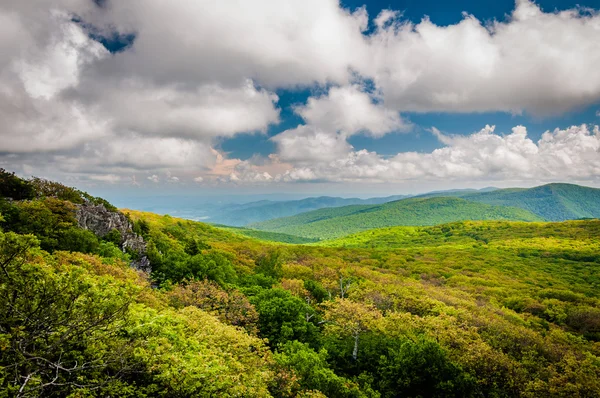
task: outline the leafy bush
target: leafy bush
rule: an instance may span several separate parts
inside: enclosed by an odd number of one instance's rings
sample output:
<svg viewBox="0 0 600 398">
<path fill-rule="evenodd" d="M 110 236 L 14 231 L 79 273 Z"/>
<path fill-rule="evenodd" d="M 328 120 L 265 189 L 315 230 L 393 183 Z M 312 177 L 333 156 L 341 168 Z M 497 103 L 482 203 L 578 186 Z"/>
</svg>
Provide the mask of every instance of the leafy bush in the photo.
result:
<svg viewBox="0 0 600 398">
<path fill-rule="evenodd" d="M 11 173 L 0 167 L 0 197 L 10 198 L 14 200 L 25 200 L 32 199 L 35 194 L 34 188 L 30 182 L 22 179 L 15 175 L 15 172 Z"/>
</svg>

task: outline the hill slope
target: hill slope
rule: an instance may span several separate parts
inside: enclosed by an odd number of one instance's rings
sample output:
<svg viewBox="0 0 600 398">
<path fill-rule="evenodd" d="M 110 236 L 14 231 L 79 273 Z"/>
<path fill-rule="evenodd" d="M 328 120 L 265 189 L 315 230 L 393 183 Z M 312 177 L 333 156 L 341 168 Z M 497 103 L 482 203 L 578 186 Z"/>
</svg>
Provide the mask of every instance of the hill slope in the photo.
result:
<svg viewBox="0 0 600 398">
<path fill-rule="evenodd" d="M 572 184 L 548 184 L 542 186 L 526 189 L 506 189 L 489 192 L 464 195 L 464 199 L 495 205 L 502 205 L 519 207 L 530 211 L 549 221 L 559 221 L 583 218 L 600 218 L 600 189 L 591 188 Z"/>
<path fill-rule="evenodd" d="M 445 196 L 452 196 L 487 204 L 518 207 L 530 211 L 548 221 L 560 221 L 584 218 L 600 218 L 600 189 L 593 188 L 572 184 L 554 183 L 527 189 L 523 188 L 500 189 L 487 192 L 456 191 L 451 194 L 445 193 L 430 193 L 418 196 L 423 198 Z"/>
<path fill-rule="evenodd" d="M 415 198 L 402 200 L 374 206 L 348 206 L 336 208 L 319 210 L 288 217 L 251 225 L 252 228 L 311 238 L 329 239 L 368 229 L 401 225 L 433 225 L 455 221 L 466 220 L 500 220 L 541 221 L 539 217 L 523 209 L 491 205 L 473 202 L 458 198 L 443 198 Z"/>
<path fill-rule="evenodd" d="M 267 201 L 253 202 L 240 205 L 233 205 L 227 206 L 213 214 L 206 220 L 208 222 L 233 226 L 242 226 L 282 217 L 286 217 L 323 208 L 327 208 L 361 204 L 362 205 L 369 205 L 380 204 L 401 199 L 407 197 L 400 195 L 365 199 L 351 198 L 329 197 L 325 196 L 319 197 L 314 197 L 298 200 L 276 202 L 272 201 Z"/>
</svg>

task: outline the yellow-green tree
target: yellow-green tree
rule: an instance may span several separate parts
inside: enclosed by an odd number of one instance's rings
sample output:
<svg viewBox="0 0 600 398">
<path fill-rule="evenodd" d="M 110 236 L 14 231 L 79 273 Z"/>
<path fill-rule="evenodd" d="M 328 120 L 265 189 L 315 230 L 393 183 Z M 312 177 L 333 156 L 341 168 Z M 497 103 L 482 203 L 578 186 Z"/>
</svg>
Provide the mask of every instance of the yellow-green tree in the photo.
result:
<svg viewBox="0 0 600 398">
<path fill-rule="evenodd" d="M 326 324 L 325 331 L 329 333 L 345 336 L 350 336 L 354 341 L 354 345 L 352 353 L 352 358 L 357 361 L 359 346 L 359 339 L 361 334 L 370 330 L 375 327 L 376 321 L 382 317 L 381 313 L 371 305 L 352 301 L 348 299 L 339 298 L 333 301 L 324 303 L 324 317 Z"/>
</svg>

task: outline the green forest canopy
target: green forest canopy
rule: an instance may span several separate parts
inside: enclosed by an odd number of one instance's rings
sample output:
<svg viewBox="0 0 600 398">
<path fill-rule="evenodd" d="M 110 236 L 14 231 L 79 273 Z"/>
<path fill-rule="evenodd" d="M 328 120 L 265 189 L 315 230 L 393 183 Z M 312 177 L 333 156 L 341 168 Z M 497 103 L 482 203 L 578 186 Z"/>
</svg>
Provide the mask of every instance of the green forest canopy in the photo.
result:
<svg viewBox="0 0 600 398">
<path fill-rule="evenodd" d="M 555 223 L 527 223 L 503 221 L 460 222 L 428 227 L 404 227 L 376 229 L 316 245 L 279 244 L 257 240 L 201 223 L 128 210 L 134 229 L 143 235 L 154 271 L 149 277 L 128 267 L 130 254 L 122 252 L 116 243 L 91 236 L 79 239 L 69 238 L 79 228 L 69 220 L 76 203 L 48 192 L 16 200 L 1 199 L 0 270 L 0 397 L 72 397 L 95 396 L 130 397 L 166 396 L 328 397 L 594 397 L 600 395 L 600 221 L 590 220 Z M 68 249 L 60 242 L 72 242 Z"/>
</svg>

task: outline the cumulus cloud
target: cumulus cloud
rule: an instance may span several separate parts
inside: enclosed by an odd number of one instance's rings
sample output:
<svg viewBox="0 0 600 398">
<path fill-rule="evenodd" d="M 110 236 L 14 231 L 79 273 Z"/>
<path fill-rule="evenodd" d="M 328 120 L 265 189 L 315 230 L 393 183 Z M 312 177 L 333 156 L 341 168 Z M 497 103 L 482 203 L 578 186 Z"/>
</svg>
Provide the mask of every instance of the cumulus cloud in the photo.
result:
<svg viewBox="0 0 600 398">
<path fill-rule="evenodd" d="M 295 111 L 309 124 L 326 131 L 339 132 L 347 136 L 361 132 L 365 132 L 375 137 L 379 137 L 393 131 L 406 131 L 411 126 L 401 118 L 398 112 L 387 108 L 381 103 L 376 103 L 372 97 L 357 85 L 340 87 L 332 87 L 326 96 L 308 98 L 307 104 L 295 107 Z"/>
<path fill-rule="evenodd" d="M 133 74 L 157 81 L 176 81 L 184 83 L 213 82 L 236 86 L 248 78 L 254 79 L 271 88 L 332 82 L 345 83 L 349 80 L 348 66 L 366 61 L 367 48 L 362 31 L 367 27 L 368 17 L 364 8 L 352 13 L 339 7 L 338 0 L 313 0 L 291 1 L 255 0 L 251 4 L 234 1 L 185 0 L 167 3 L 161 0 L 133 0 L 128 2 L 110 1 L 102 15 L 96 15 L 99 24 L 103 21 L 123 32 L 136 32 L 137 37 L 132 50 L 119 55 L 103 72 L 113 74 Z"/>
<path fill-rule="evenodd" d="M 226 183 L 228 182 L 238 184 L 246 184 L 267 183 L 273 181 L 273 176 L 266 171 L 262 171 L 255 165 L 248 161 L 240 161 L 235 166 L 232 172 L 225 176 L 218 177 L 217 181 Z"/>
<path fill-rule="evenodd" d="M 51 3 L 36 1 L 0 5 L 0 117 L 4 121 L 0 133 L 0 157 L 18 159 L 33 170 L 44 170 L 50 163 L 53 169 L 75 174 L 90 173 L 99 177 L 108 170 L 114 173 L 172 168 L 193 168 L 198 171 L 211 167 L 215 160 L 210 148 L 218 137 L 230 137 L 241 132 L 265 131 L 268 126 L 279 121 L 276 95 L 255 85 L 249 78 L 238 79 L 237 83 L 225 84 L 214 79 L 184 84 L 176 78 L 167 81 L 133 70 L 119 70 L 122 53 L 112 54 L 95 39 L 115 16 L 89 2 L 62 0 Z M 81 23 L 82 19 L 100 23 L 92 36 L 89 24 Z M 186 61 L 169 58 L 169 62 L 180 63 Z"/>
<path fill-rule="evenodd" d="M 426 18 L 416 25 L 399 19 L 390 24 L 391 14 L 387 11 L 378 16 L 378 31 L 369 38 L 372 61 L 363 73 L 372 77 L 383 93 L 386 106 L 405 111 L 427 112 L 432 111 L 460 112 L 503 111 L 516 113 L 527 112 L 545 115 L 568 110 L 596 102 L 600 97 L 600 75 L 597 66 L 600 61 L 600 13 L 584 9 L 577 9 L 558 12 L 544 12 L 531 0 L 517 0 L 515 9 L 508 20 L 484 25 L 473 16 L 467 15 L 456 25 L 438 26 Z"/>
<path fill-rule="evenodd" d="M 151 135 L 174 136 L 207 140 L 214 137 L 230 137 L 240 132 L 255 131 L 264 131 L 269 124 L 279 122 L 279 111 L 274 107 L 279 98 L 274 94 L 258 89 L 248 79 L 241 87 L 225 88 L 217 84 L 208 84 L 183 90 L 175 85 L 155 86 L 139 80 L 114 81 L 109 87 L 104 81 L 89 81 L 79 87 L 79 93 L 86 99 L 94 97 L 99 111 L 110 123 L 111 130 L 118 132 L 125 131 Z"/>
<path fill-rule="evenodd" d="M 185 0 L 169 3 L 159 0 L 107 1 L 100 7 L 92 1 L 70 0 L 4 2 L 0 6 L 0 165 L 29 172 L 49 170 L 69 176 L 87 175 L 90 180 L 109 183 L 129 181 L 137 172 L 145 182 L 168 182 L 164 172 L 172 169 L 180 180 L 225 178 L 234 181 L 272 182 L 377 178 L 387 181 L 424 176 L 433 178 L 517 175 L 539 178 L 589 176 L 597 172 L 597 152 L 592 152 L 598 136 L 582 127 L 546 133 L 540 141 L 532 142 L 521 127 L 504 137 L 490 129 L 462 138 L 437 134 L 446 147 L 428 154 L 402 153 L 390 158 L 352 147 L 345 139 L 360 132 L 375 137 L 408 130 L 411 125 L 399 115 L 408 112 L 466 112 L 499 111 L 543 115 L 560 113 L 600 101 L 600 13 L 582 9 L 546 13 L 530 0 L 519 0 L 508 19 L 484 24 L 468 14 L 457 25 L 439 26 L 425 18 L 418 24 L 407 22 L 397 10 L 385 10 L 370 22 L 366 8 L 345 10 L 337 0 L 254 1 L 250 4 L 231 1 Z M 310 98 L 294 110 L 306 123 L 272 137 L 277 150 L 270 164 L 260 165 L 229 158 L 213 149 L 219 140 L 243 133 L 264 132 L 280 120 L 278 89 L 329 88 L 327 94 Z M 133 41 L 121 51 L 111 54 L 98 39 L 127 35 Z M 356 81 L 373 83 L 368 91 Z"/>
<path fill-rule="evenodd" d="M 317 127 L 309 125 L 299 125 L 298 128 L 287 130 L 270 139 L 277 144 L 278 156 L 282 161 L 300 165 L 311 164 L 315 162 L 323 162 L 335 160 L 346 155 L 352 148 L 344 136 L 335 132 L 325 131 Z"/>
<path fill-rule="evenodd" d="M 365 150 L 353 151 L 332 161 L 320 163 L 311 167 L 302 166 L 275 177 L 284 180 L 319 180 L 344 181 L 397 182 L 417 179 L 426 180 L 475 180 L 479 179 L 492 180 L 542 180 L 594 179 L 600 177 L 600 130 L 597 125 L 590 129 L 585 124 L 562 130 L 546 131 L 536 143 L 528 138 L 526 127 L 516 126 L 509 135 L 496 135 L 494 126 L 487 126 L 480 131 L 466 136 L 447 136 L 434 129 L 433 131 L 445 146 L 429 153 L 403 152 L 389 158 Z"/>
</svg>

